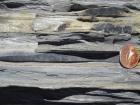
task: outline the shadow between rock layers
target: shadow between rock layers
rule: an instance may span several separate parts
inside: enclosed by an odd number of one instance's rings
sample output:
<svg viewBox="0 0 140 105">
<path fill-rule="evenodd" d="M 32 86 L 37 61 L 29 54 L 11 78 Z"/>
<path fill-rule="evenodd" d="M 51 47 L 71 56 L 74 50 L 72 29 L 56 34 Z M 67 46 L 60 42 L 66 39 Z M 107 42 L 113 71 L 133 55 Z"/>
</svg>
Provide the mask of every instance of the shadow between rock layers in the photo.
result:
<svg viewBox="0 0 140 105">
<path fill-rule="evenodd" d="M 53 89 L 43 89 L 32 87 L 25 87 L 12 86 L 8 87 L 1 87 L 0 90 L 0 104 L 3 105 L 8 105 L 6 104 L 15 105 L 19 104 L 22 105 L 34 105 L 38 104 L 45 105 L 62 105 L 66 104 L 71 105 L 93 105 L 122 105 L 127 104 L 138 105 L 140 102 L 140 92 L 136 90 L 114 90 L 95 88 L 71 88 Z"/>
<path fill-rule="evenodd" d="M 132 43 L 139 47 L 140 43 L 140 23 L 139 19 L 140 15 L 140 2 L 137 0 L 134 1 L 130 0 L 87 0 L 89 1 L 81 0 L 0 0 L 0 61 L 8 61 L 6 62 L 1 62 L 0 76 L 1 86 L 8 86 L 10 87 L 0 87 L 0 104 L 5 105 L 14 105 L 18 104 L 29 105 L 39 104 L 44 105 L 61 105 L 65 104 L 72 105 L 94 105 L 136 105 L 140 104 L 140 91 L 134 89 L 138 89 L 139 83 L 139 71 L 126 71 L 119 66 L 119 49 L 126 43 Z M 58 87 L 61 89 L 47 89 L 31 87 L 27 87 L 9 86 L 12 85 L 44 87 L 53 88 Z M 90 87 L 97 87 L 99 88 L 81 88 L 88 85 Z M 116 88 L 114 89 L 104 89 L 99 87 Z M 79 65 L 78 62 L 85 62 Z M 44 63 L 41 62 L 49 62 L 50 64 Z M 64 86 L 69 88 L 60 88 Z M 80 86 L 82 87 L 71 87 L 73 86 Z M 126 90 L 125 88 L 128 88 L 132 90 Z M 34 61 L 34 65 L 30 63 Z"/>
</svg>

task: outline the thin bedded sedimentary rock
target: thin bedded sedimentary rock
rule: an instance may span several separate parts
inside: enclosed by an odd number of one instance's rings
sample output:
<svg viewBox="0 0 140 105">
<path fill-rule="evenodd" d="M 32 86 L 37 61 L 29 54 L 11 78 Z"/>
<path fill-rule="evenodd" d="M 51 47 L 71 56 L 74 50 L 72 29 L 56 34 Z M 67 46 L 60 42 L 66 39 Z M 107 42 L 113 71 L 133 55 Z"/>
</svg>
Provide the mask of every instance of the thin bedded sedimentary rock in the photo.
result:
<svg viewBox="0 0 140 105">
<path fill-rule="evenodd" d="M 70 51 L 73 49 L 80 51 L 85 51 L 89 49 L 89 51 L 118 51 L 119 49 L 123 44 L 124 43 L 133 43 L 138 46 L 139 44 L 139 39 L 137 38 L 131 38 L 133 37 L 129 34 L 113 34 L 105 33 L 107 34 L 95 32 L 72 32 L 74 33 L 68 32 L 58 32 L 56 33 L 48 33 L 44 34 L 40 33 L 31 33 L 33 34 L 25 33 L 0 33 L 0 38 L 1 42 L 0 47 L 2 49 L 1 52 L 13 50 L 14 51 L 22 50 L 21 51 L 25 50 L 25 52 L 27 51 L 31 51 L 32 49 L 32 52 L 39 51 L 38 49 L 42 49 L 44 45 L 44 51 L 59 50 L 63 50 Z M 80 48 L 76 49 L 76 46 L 78 47 Z M 103 45 L 105 46 L 102 46 Z M 114 47 L 115 46 L 117 47 Z"/>
<path fill-rule="evenodd" d="M 136 68 L 128 71 L 124 69 L 117 63 L 98 62 L 82 63 L 72 63 L 68 64 L 64 63 L 25 63 L 15 63 L 1 62 L 1 67 L 2 71 L 0 73 L 0 85 L 3 86 L 16 85 L 21 86 L 36 87 L 47 88 L 51 88 L 56 89 L 54 88 L 77 87 L 95 87 L 99 88 L 118 89 L 124 89 L 139 90 L 139 78 L 140 80 L 139 73 L 139 68 Z"/>
<path fill-rule="evenodd" d="M 36 36 L 34 34 L 18 33 L 0 33 L 0 53 L 13 52 L 35 52 L 35 51 L 38 46 L 38 44 Z"/>
<path fill-rule="evenodd" d="M 17 13 L 13 12 L 9 13 L 5 12 L 7 13 L 1 13 L 0 16 L 0 28 L 1 32 L 23 32 L 27 33 L 27 32 L 31 33 L 33 32 L 32 29 L 32 19 L 35 18 L 36 15 L 33 13 L 29 13 L 25 12 L 21 13 Z"/>
<path fill-rule="evenodd" d="M 13 9 L 11 10 L 3 9 L 1 12 L 0 16 L 1 22 L 0 21 L 1 28 L 0 32 L 24 32 L 29 33 L 42 32 L 47 33 L 45 32 L 64 31 L 71 31 L 69 32 L 78 31 L 92 31 L 90 30 L 100 31 L 96 29 L 97 24 L 110 24 L 114 26 L 117 26 L 118 29 L 115 28 L 115 30 L 119 30 L 123 27 L 131 27 L 129 33 L 139 33 L 139 11 L 136 10 L 136 11 L 132 8 L 127 7 L 125 4 L 129 3 L 132 4 L 131 2 L 122 1 L 122 4 L 119 0 L 118 5 L 120 2 L 121 5 L 119 5 L 115 6 L 110 2 L 104 1 L 104 6 L 101 1 L 94 1 L 85 2 L 85 6 L 89 7 L 82 10 L 77 10 L 70 12 L 60 12 L 48 11 L 50 12 L 45 11 L 41 12 L 35 8 L 39 5 L 49 5 L 54 7 L 58 7 L 55 4 L 57 5 L 61 4 L 61 0 L 57 2 L 53 5 L 52 3 L 56 1 L 42 1 L 43 2 L 37 1 L 36 2 L 30 1 L 17 1 L 17 5 L 14 1 L 5 1 L 1 2 L 1 5 L 6 6 L 6 4 L 12 6 L 17 6 L 17 10 Z M 29 12 L 24 9 L 22 10 L 18 9 L 18 5 L 20 9 L 20 3 L 25 5 L 26 8 L 27 6 L 26 5 L 32 5 L 31 4 L 35 6 L 34 11 L 33 10 Z M 73 0 L 72 5 L 77 4 L 79 7 L 79 5 L 84 6 L 84 2 L 82 5 L 82 1 L 79 3 Z M 86 16 L 91 17 L 91 21 L 86 21 Z M 69 4 L 72 4 L 68 2 L 70 1 L 64 1 Z M 72 8 L 81 8 L 76 6 Z M 111 5 L 106 5 L 106 4 L 110 4 Z M 92 5 L 92 3 L 96 4 Z M 63 9 L 61 10 L 65 10 L 67 9 Z M 95 7 L 93 6 L 98 5 Z M 127 30 L 129 29 L 124 28 Z M 83 19 L 80 18 L 83 17 Z M 26 9 L 29 10 L 31 9 Z"/>
<path fill-rule="evenodd" d="M 120 105 L 139 105 L 140 101 L 140 75 L 139 66 L 129 71 L 121 67 L 119 63 L 119 51 L 123 44 L 128 43 L 132 43 L 139 48 L 140 42 L 140 4 L 139 0 L 1 0 L 0 3 L 0 104 L 6 105 L 23 104 L 41 104 L 56 105 L 60 104 L 83 105 L 87 104 L 91 105 L 95 104 Z"/>
</svg>

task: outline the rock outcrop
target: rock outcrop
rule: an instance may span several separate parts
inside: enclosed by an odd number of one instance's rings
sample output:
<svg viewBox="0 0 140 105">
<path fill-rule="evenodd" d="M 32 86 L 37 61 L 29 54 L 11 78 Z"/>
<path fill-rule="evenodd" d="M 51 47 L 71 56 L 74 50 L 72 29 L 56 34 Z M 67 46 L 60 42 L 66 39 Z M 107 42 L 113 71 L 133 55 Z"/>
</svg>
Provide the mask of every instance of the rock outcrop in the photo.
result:
<svg viewBox="0 0 140 105">
<path fill-rule="evenodd" d="M 30 104 L 34 103 L 53 104 L 84 104 L 104 104 L 123 105 L 128 103 L 133 104 L 139 104 L 140 102 L 139 94 L 140 66 L 137 67 L 131 71 L 126 71 L 126 69 L 121 67 L 119 63 L 119 51 L 122 46 L 127 43 L 133 44 L 139 48 L 140 42 L 140 0 L 1 0 L 0 3 L 0 103 L 5 104 L 23 104 L 21 103 Z M 21 87 L 5 87 L 15 85 Z M 32 92 L 33 90 L 42 92 L 36 93 Z M 4 101 L 10 97 L 11 101 Z M 29 94 L 21 93 L 31 91 Z M 51 88 L 46 90 L 42 88 Z M 26 91 L 25 85 L 28 87 Z M 39 87 L 40 89 L 32 87 Z M 70 88 L 70 92 L 66 92 L 69 90 Z M 76 94 L 75 91 L 79 91 Z M 17 89 L 16 91 L 12 89 Z"/>
</svg>

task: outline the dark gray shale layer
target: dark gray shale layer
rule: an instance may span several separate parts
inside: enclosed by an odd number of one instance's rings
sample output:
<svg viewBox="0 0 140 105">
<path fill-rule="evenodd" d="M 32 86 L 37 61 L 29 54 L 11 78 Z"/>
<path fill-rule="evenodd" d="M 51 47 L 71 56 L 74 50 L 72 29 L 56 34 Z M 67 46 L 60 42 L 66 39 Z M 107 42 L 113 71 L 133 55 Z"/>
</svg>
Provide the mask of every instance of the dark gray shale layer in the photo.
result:
<svg viewBox="0 0 140 105">
<path fill-rule="evenodd" d="M 101 52 L 96 51 L 98 52 L 92 51 L 94 52 L 89 51 L 85 52 L 79 51 L 81 52 L 73 51 L 67 51 L 69 52 L 62 51 L 56 52 L 56 51 L 45 53 L 32 53 L 24 52 L 26 53 L 21 52 L 17 52 L 13 51 L 13 52 L 6 53 L 5 51 L 5 53 L 1 53 L 0 55 L 0 59 L 1 61 L 14 62 L 47 62 L 45 63 L 49 62 L 52 63 L 50 62 L 59 63 L 68 63 L 85 62 L 96 62 L 94 61 L 101 62 L 105 61 L 108 62 L 114 62 L 119 63 L 119 56 L 118 58 L 119 52 L 106 52 L 108 51 L 104 52 L 99 51 Z"/>
</svg>

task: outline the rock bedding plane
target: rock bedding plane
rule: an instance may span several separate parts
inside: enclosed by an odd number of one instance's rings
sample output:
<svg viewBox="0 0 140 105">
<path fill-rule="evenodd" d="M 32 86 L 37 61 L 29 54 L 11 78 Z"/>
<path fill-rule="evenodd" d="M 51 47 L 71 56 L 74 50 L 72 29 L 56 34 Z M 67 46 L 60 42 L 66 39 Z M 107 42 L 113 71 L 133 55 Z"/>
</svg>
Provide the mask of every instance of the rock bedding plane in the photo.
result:
<svg viewBox="0 0 140 105">
<path fill-rule="evenodd" d="M 0 103 L 15 105 L 16 101 L 11 97 L 11 103 L 6 103 L 7 95 L 17 89 L 17 94 L 22 94 L 21 96 L 17 98 L 17 103 L 20 104 L 24 101 L 24 98 L 22 102 L 22 96 L 25 98 L 25 103 L 32 104 L 32 102 L 39 103 L 45 103 L 53 105 L 69 103 L 74 104 L 104 104 L 120 105 L 129 104 L 136 105 L 140 103 L 140 70 L 139 66 L 131 70 L 127 70 L 119 65 L 119 51 L 122 46 L 128 43 L 133 44 L 138 48 L 140 47 L 140 0 L 1 0 L 0 3 Z M 37 96 L 31 98 L 27 97 L 29 94 L 23 94 L 22 93 L 24 89 L 31 92 L 30 95 L 37 94 L 30 90 L 34 89 L 39 92 Z M 65 92 L 62 97 L 60 91 Z M 47 94 L 53 95 L 49 98 Z M 51 93 L 52 91 L 56 91 L 56 93 Z M 2 93 L 3 90 L 7 92 Z M 73 92 L 71 95 L 69 91 Z M 4 101 L 2 96 L 2 95 L 4 96 Z M 56 97 L 52 96 L 56 94 Z"/>
</svg>

